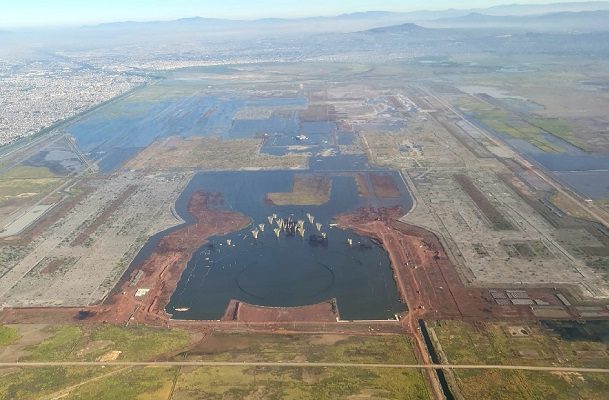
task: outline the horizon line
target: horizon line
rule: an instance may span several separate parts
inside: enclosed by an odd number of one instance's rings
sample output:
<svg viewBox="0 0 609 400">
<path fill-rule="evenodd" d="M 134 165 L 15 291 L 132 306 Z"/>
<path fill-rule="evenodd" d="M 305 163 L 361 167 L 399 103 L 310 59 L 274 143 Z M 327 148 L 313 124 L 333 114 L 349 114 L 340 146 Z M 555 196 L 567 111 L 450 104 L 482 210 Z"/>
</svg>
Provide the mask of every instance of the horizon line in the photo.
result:
<svg viewBox="0 0 609 400">
<path fill-rule="evenodd" d="M 382 13 L 391 14 L 409 14 L 431 12 L 463 11 L 476 12 L 500 7 L 513 6 L 521 6 L 528 7 L 583 3 L 604 4 L 609 5 L 609 0 L 603 0 L 579 1 L 556 1 L 529 3 L 515 2 L 509 2 L 485 7 L 463 8 L 454 7 L 428 8 L 414 9 L 406 11 L 392 11 L 380 9 L 365 10 L 337 13 L 301 15 L 271 15 L 262 17 L 246 18 L 225 18 L 217 16 L 204 16 L 200 15 L 163 18 L 146 18 L 138 19 L 130 18 L 111 20 L 54 23 L 46 24 L 20 25 L 10 26 L 0 25 L 0 32 L 10 33 L 12 31 L 19 31 L 74 28 L 90 28 L 104 25 L 136 23 L 154 23 L 173 22 L 185 20 L 203 19 L 232 22 L 252 22 L 275 19 L 289 21 L 294 21 L 321 18 L 332 18 L 362 14 Z"/>
</svg>

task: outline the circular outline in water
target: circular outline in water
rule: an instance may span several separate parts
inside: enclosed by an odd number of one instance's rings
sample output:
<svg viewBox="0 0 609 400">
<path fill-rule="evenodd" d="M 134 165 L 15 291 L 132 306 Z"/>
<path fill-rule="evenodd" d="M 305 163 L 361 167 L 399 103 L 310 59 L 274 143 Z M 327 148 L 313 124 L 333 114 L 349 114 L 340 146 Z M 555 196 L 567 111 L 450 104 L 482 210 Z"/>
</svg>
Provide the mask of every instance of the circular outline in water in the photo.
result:
<svg viewBox="0 0 609 400">
<path fill-rule="evenodd" d="M 240 271 L 235 278 L 235 281 L 239 289 L 246 294 L 254 298 L 266 301 L 267 297 L 261 296 L 257 294 L 250 290 L 246 289 L 240 280 L 246 271 L 250 270 L 257 265 L 257 262 L 253 262 L 246 266 Z M 313 291 L 309 291 L 311 294 L 307 297 L 313 298 L 327 291 L 333 287 L 335 283 L 335 273 L 330 266 L 320 262 L 317 262 L 317 264 L 323 267 L 322 270 L 324 269 L 328 271 L 330 276 L 329 283 L 321 289 Z M 303 305 L 307 303 L 305 301 Z"/>
</svg>

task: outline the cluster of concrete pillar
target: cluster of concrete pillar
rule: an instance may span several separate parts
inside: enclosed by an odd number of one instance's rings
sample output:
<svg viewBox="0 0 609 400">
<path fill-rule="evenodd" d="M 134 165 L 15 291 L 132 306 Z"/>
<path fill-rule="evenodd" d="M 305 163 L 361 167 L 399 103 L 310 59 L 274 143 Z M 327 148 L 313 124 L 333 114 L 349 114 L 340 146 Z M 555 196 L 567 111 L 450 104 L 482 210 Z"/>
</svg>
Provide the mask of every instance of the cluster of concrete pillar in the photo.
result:
<svg viewBox="0 0 609 400">
<path fill-rule="evenodd" d="M 272 230 L 277 238 L 279 238 L 282 231 L 287 230 L 292 236 L 295 233 L 304 238 L 306 230 L 305 227 L 305 220 L 301 220 L 295 221 L 290 218 L 286 219 L 278 218 L 277 213 L 267 217 L 267 219 L 272 228 L 274 223 L 278 226 Z M 323 239 L 327 239 L 327 232 L 322 232 L 323 224 L 319 223 L 314 223 L 315 217 L 311 214 L 307 212 L 306 217 L 310 224 L 315 226 L 316 229 L 320 234 Z M 261 232 L 265 232 L 265 224 L 260 222 L 255 229 L 251 231 L 252 237 L 257 240 Z M 348 238 L 346 243 L 350 246 L 353 246 L 353 239 Z M 232 246 L 232 240 L 228 239 L 226 241 L 228 246 Z"/>
</svg>

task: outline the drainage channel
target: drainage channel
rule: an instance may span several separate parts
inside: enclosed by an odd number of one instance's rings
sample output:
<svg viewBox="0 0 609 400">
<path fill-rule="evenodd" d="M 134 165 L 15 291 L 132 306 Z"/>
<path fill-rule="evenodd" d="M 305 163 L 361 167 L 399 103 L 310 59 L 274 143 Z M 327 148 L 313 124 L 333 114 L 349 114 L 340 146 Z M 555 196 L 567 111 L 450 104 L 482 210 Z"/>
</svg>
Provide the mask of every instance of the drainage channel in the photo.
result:
<svg viewBox="0 0 609 400">
<path fill-rule="evenodd" d="M 418 320 L 419 327 L 425 341 L 428 352 L 430 355 L 431 359 L 434 364 L 439 364 L 441 363 L 437 355 L 425 324 L 424 320 Z M 444 371 L 441 369 L 435 369 L 439 382 L 446 400 L 453 400 L 455 399 L 451 391 L 446 378 Z"/>
</svg>

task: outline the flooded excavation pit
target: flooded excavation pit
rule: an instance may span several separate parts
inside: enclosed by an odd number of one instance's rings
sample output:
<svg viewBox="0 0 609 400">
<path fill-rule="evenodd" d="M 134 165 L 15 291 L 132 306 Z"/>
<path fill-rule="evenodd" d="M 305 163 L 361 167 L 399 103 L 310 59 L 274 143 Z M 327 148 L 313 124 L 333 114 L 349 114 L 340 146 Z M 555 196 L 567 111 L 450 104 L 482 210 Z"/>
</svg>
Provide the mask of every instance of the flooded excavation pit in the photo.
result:
<svg viewBox="0 0 609 400">
<path fill-rule="evenodd" d="M 389 258 L 385 250 L 371 239 L 333 226 L 333 218 L 340 214 L 366 205 L 368 201 L 382 202 L 395 201 L 407 210 L 410 205 L 410 197 L 404 191 L 404 197 L 396 199 L 362 198 L 358 193 L 354 175 L 323 173 L 323 179 L 331 181 L 328 201 L 316 205 L 288 204 L 277 205 L 267 200 L 268 193 L 290 193 L 295 184 L 308 173 L 286 171 L 260 172 L 226 172 L 202 173 L 194 177 L 176 204 L 176 210 L 187 222 L 192 220 L 184 208 L 192 194 L 201 191 L 222 193 L 224 203 L 221 208 L 240 213 L 251 218 L 251 224 L 245 229 L 219 237 L 213 237 L 193 254 L 165 310 L 175 319 L 200 320 L 218 320 L 227 314 L 227 307 L 235 301 L 253 306 L 280 308 L 311 306 L 335 300 L 340 318 L 358 320 L 389 319 L 404 311 L 393 276 Z"/>
<path fill-rule="evenodd" d="M 331 267 L 325 266 L 320 263 L 309 266 L 301 265 L 301 261 L 309 262 L 306 260 L 296 260 L 289 254 L 276 253 L 276 249 L 267 248 L 263 251 L 256 251 L 259 257 L 266 260 L 278 258 L 279 262 L 274 263 L 264 262 L 253 262 L 241 271 L 236 277 L 237 285 L 245 295 L 250 296 L 258 300 L 258 305 L 267 305 L 282 304 L 286 306 L 298 306 L 304 304 L 309 304 L 327 298 L 334 283 L 334 273 Z"/>
</svg>

